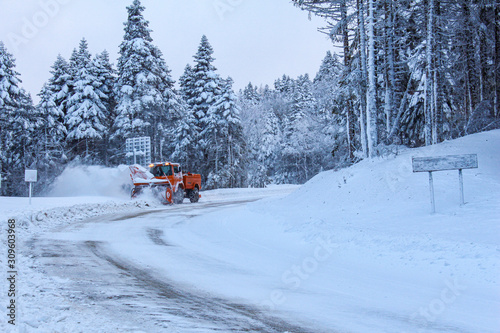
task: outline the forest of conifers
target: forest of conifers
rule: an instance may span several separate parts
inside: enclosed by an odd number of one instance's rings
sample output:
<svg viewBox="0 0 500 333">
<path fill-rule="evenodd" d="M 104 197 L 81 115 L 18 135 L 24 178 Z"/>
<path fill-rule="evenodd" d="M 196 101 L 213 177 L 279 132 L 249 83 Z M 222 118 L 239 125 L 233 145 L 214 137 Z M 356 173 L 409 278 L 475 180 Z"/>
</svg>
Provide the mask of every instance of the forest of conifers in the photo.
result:
<svg viewBox="0 0 500 333">
<path fill-rule="evenodd" d="M 453 138 L 500 127 L 499 109 L 500 79 L 500 4 L 495 0 L 292 0 L 294 6 L 325 19 L 325 25 L 318 30 L 332 38 L 332 51 L 327 53 L 314 78 L 306 74 L 294 78 L 284 75 L 276 80 L 272 87 L 249 83 L 244 90 L 234 93 L 232 78 L 221 78 L 214 66 L 214 51 L 206 36 L 202 36 L 198 51 L 179 79 L 174 80 L 159 48 L 155 46 L 139 0 L 135 0 L 128 8 L 128 16 L 116 66 L 112 65 L 107 50 L 94 56 L 89 53 L 87 40 L 82 39 L 67 61 L 61 54 L 53 63 L 50 79 L 40 88 L 38 104 L 34 105 L 30 93 L 24 90 L 15 66 L 15 59 L 0 41 L 0 169 L 2 180 L 1 195 L 25 195 L 24 169 L 37 169 L 39 174 L 36 193 L 47 193 L 53 181 L 67 165 L 100 165 L 109 167 L 132 163 L 125 155 L 125 138 L 149 136 L 152 144 L 151 153 L 153 161 L 173 161 L 183 163 L 184 169 L 202 174 L 205 188 L 264 186 L 273 183 L 303 183 L 322 170 L 341 168 L 365 159 L 395 153 L 400 145 L 412 147 L 435 144 Z"/>
</svg>

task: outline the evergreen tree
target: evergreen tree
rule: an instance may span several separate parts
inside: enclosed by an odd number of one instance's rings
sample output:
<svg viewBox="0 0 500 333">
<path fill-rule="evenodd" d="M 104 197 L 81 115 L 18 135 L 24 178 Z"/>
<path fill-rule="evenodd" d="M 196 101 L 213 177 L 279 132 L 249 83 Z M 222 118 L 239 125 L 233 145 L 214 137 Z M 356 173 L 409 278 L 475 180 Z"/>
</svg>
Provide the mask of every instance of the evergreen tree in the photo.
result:
<svg viewBox="0 0 500 333">
<path fill-rule="evenodd" d="M 259 101 L 259 96 L 258 89 L 255 85 L 254 87 L 250 81 L 249 84 L 244 88 L 243 92 L 243 96 L 247 101 L 254 102 L 254 103 Z"/>
<path fill-rule="evenodd" d="M 82 39 L 78 51 L 73 53 L 71 61 L 71 68 L 73 72 L 73 79 L 72 83 L 73 89 L 68 96 L 67 105 L 67 112 L 65 120 L 68 130 L 67 140 L 73 156 L 82 158 L 85 163 L 102 163 L 102 159 L 97 153 L 107 130 L 105 125 L 106 119 L 106 107 L 103 101 L 107 100 L 107 96 L 100 90 L 96 86 L 99 82 L 94 64 L 91 59 L 86 40 Z"/>
<path fill-rule="evenodd" d="M 29 145 L 30 141 L 34 139 L 31 135 L 32 127 L 35 125 L 31 118 L 33 113 L 31 97 L 20 86 L 19 74 L 15 69 L 15 59 L 8 51 L 0 40 L 0 175 L 2 179 L 1 195 L 14 195 L 25 194 L 25 185 L 23 181 L 24 170 L 31 162 L 30 158 Z"/>
<path fill-rule="evenodd" d="M 244 185 L 246 179 L 245 174 L 245 163 L 244 152 L 245 146 L 242 127 L 236 97 L 232 89 L 233 82 L 231 78 L 222 81 L 221 95 L 215 103 L 208 111 L 206 125 L 202 134 L 207 140 L 208 145 L 207 148 L 208 162 L 211 168 L 210 173 L 208 177 L 207 186 L 211 188 L 232 187 L 240 187 Z"/>
<path fill-rule="evenodd" d="M 240 116 L 241 111 L 237 103 L 237 98 L 232 88 L 233 82 L 232 78 L 227 78 L 223 87 L 223 93 L 221 97 L 214 107 L 217 108 L 223 108 L 223 115 L 227 123 L 226 141 L 227 153 L 227 166 L 229 178 L 227 182 L 227 187 L 242 187 L 246 186 L 247 177 L 246 176 L 247 171 L 246 150 L 246 144 L 243 132 L 242 124 Z"/>
<path fill-rule="evenodd" d="M 96 79 L 94 86 L 100 93 L 101 99 L 105 107 L 103 124 L 107 129 L 111 128 L 116 117 L 115 110 L 116 104 L 113 90 L 115 83 L 115 70 L 110 62 L 108 53 L 106 50 L 99 54 L 93 59 L 93 73 Z M 109 138 L 109 131 L 104 131 L 103 136 L 100 155 L 102 156 L 102 160 L 105 165 L 109 165 L 109 153 L 112 149 Z M 117 152 L 111 151 L 112 154 Z"/>
<path fill-rule="evenodd" d="M 67 113 L 67 107 L 68 97 L 72 89 L 72 81 L 73 79 L 70 70 L 69 65 L 65 59 L 59 54 L 57 58 L 52 67 L 51 73 L 52 75 L 48 82 L 48 88 L 52 95 L 53 95 L 53 99 L 56 106 L 60 111 L 61 117 L 59 121 L 64 122 L 64 117 Z"/>
<path fill-rule="evenodd" d="M 179 80 L 180 89 L 180 93 L 183 99 L 187 102 L 189 101 L 194 102 L 192 99 L 193 99 L 195 90 L 194 87 L 195 80 L 192 66 L 189 64 L 187 64 L 182 75 Z"/>
<path fill-rule="evenodd" d="M 150 136 L 152 144 L 152 160 L 160 160 L 172 152 L 165 149 L 169 144 L 163 139 L 173 135 L 172 125 L 180 112 L 181 103 L 173 89 L 174 82 L 170 76 L 170 72 L 159 49 L 153 45 L 148 22 L 144 18 L 142 14 L 145 8 L 141 4 L 139 0 L 134 0 L 133 4 L 127 8 L 128 12 L 128 19 L 125 25 L 125 32 L 124 39 L 120 46 L 120 56 L 118 60 L 118 76 L 115 88 L 117 116 L 114 123 L 114 132 L 112 137 L 118 150 L 123 150 L 125 138 L 140 136 Z M 115 158 L 116 162 L 124 162 L 118 154 Z"/>
<path fill-rule="evenodd" d="M 313 158 L 314 152 L 313 147 L 315 139 L 315 133 L 311 130 L 313 126 L 313 115 L 316 111 L 316 101 L 312 95 L 311 82 L 307 74 L 300 77 L 295 81 L 290 109 L 284 121 L 284 138 L 282 155 L 283 163 L 280 173 L 280 182 L 289 183 L 302 183 L 312 176 L 310 173 L 314 170 Z"/>
<path fill-rule="evenodd" d="M 192 110 L 186 106 L 184 106 L 184 114 L 177 120 L 173 137 L 174 138 L 175 148 L 173 153 L 171 156 L 172 160 L 181 163 L 186 171 L 195 171 L 196 168 L 199 162 L 202 158 L 202 153 L 199 147 L 200 129 L 198 128 L 196 120 Z"/>
<path fill-rule="evenodd" d="M 67 131 L 65 125 L 61 120 L 64 116 L 61 110 L 57 106 L 55 102 L 55 97 L 47 84 L 44 84 L 39 94 L 40 100 L 35 110 L 36 124 L 33 133 L 37 139 L 33 146 L 35 161 L 35 168 L 38 170 L 39 180 L 34 186 L 35 193 L 43 193 L 49 190 L 50 186 L 55 178 L 62 172 L 66 160 L 65 149 L 65 139 Z"/>
<path fill-rule="evenodd" d="M 32 169 L 36 167 L 35 163 L 36 161 L 34 153 L 34 145 L 37 139 L 34 135 L 34 129 L 39 125 L 41 120 L 36 117 L 32 99 L 28 92 L 21 88 L 19 98 L 19 107 L 12 115 L 10 120 L 12 137 L 10 150 L 8 152 L 8 158 L 10 166 L 9 168 L 12 172 L 12 195 L 28 195 L 28 189 L 24 180 L 24 169 Z"/>
<path fill-rule="evenodd" d="M 209 147 L 210 142 L 214 142 L 214 136 L 217 130 L 216 123 L 220 116 L 213 114 L 209 116 L 209 110 L 217 101 L 221 93 L 221 80 L 212 63 L 215 59 L 212 56 L 213 50 L 206 36 L 203 35 L 197 52 L 194 56 L 195 64 L 190 75 L 185 77 L 183 84 L 184 94 L 187 98 L 187 102 L 188 106 L 192 111 L 196 120 L 196 124 L 200 129 L 200 137 L 199 148 L 202 153 L 202 160 L 195 161 L 194 165 L 201 173 L 205 178 L 211 172 L 218 172 L 213 169 L 217 164 L 209 164 L 204 161 L 214 157 L 209 155 L 213 153 L 215 147 Z"/>
<path fill-rule="evenodd" d="M 271 183 L 271 179 L 275 178 L 276 174 L 278 173 L 279 165 L 278 161 L 280 161 L 283 136 L 279 120 L 273 111 L 271 110 L 265 113 L 264 124 L 264 129 L 257 159 L 259 161 L 256 174 L 259 177 L 258 180 L 260 187 Z"/>
<path fill-rule="evenodd" d="M 336 54 L 332 54 L 331 51 L 327 51 L 327 52 L 313 81 L 316 84 L 320 83 L 318 82 L 331 83 L 337 79 L 342 70 L 341 65 Z"/>
</svg>

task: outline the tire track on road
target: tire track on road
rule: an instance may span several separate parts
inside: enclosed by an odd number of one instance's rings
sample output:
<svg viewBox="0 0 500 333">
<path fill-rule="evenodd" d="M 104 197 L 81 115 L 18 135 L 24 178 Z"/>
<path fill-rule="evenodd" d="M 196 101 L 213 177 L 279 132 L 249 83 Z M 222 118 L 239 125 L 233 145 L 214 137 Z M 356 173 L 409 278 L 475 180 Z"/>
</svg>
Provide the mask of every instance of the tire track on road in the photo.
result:
<svg viewBox="0 0 500 333">
<path fill-rule="evenodd" d="M 149 272 L 112 256 L 105 251 L 105 247 L 102 242 L 88 241 L 84 243 L 95 256 L 107 262 L 126 275 L 134 278 L 142 288 L 154 291 L 158 298 L 155 303 L 161 304 L 163 309 L 172 315 L 204 321 L 210 324 L 216 324 L 220 329 L 241 332 L 281 333 L 286 332 L 303 333 L 314 332 L 301 326 L 289 323 L 281 319 L 264 314 L 261 310 L 249 305 L 236 303 L 199 292 L 185 290 L 164 279 L 157 279 Z"/>
</svg>

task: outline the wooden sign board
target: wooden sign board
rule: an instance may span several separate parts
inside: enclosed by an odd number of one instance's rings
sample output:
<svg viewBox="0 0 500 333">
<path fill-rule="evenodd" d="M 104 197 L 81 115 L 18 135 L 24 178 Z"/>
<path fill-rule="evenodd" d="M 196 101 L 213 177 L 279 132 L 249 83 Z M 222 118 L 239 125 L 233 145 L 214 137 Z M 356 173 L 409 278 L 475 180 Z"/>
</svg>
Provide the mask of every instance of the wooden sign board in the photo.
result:
<svg viewBox="0 0 500 333">
<path fill-rule="evenodd" d="M 413 157 L 412 160 L 413 168 L 413 172 L 428 172 L 448 170 L 456 170 L 465 169 L 478 168 L 477 154 L 468 154 L 466 155 L 454 155 L 431 157 Z"/>
<path fill-rule="evenodd" d="M 467 169 L 478 168 L 477 154 L 469 154 L 465 155 L 454 155 L 431 157 L 412 157 L 413 172 L 429 172 L 429 182 L 431 205 L 431 212 L 434 214 L 435 210 L 434 189 L 432 172 L 450 170 L 458 170 L 459 178 L 459 184 L 460 204 L 464 206 L 463 176 L 462 169 Z"/>
</svg>

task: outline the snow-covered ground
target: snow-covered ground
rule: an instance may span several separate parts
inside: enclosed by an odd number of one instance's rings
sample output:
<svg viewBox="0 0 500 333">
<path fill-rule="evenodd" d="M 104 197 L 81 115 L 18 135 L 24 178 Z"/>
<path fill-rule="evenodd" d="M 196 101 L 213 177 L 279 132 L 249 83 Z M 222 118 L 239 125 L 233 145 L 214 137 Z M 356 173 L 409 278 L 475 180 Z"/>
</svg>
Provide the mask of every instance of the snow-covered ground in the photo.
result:
<svg viewBox="0 0 500 333">
<path fill-rule="evenodd" d="M 89 332 L 93 331 L 156 332 L 264 331 L 275 332 L 500 332 L 500 130 L 478 134 L 430 147 L 400 150 L 397 155 L 363 162 L 345 170 L 323 172 L 302 187 L 280 186 L 268 188 L 204 191 L 200 203 L 165 207 L 148 198 L 132 202 L 124 197 L 72 197 L 34 198 L 32 208 L 26 209 L 27 198 L 0 198 L 1 220 L 14 216 L 19 223 L 21 259 L 19 266 L 19 326 L 25 332 Z M 434 172 L 437 213 L 431 215 L 427 173 L 412 173 L 411 156 L 435 156 L 467 153 L 478 153 L 479 169 L 464 170 L 465 206 L 459 207 L 458 171 Z M 6 283 L 0 283 L 2 299 L 6 298 Z M 0 324 L 1 331 L 8 328 L 5 318 Z M 3 254 L 0 263 L 3 268 L 6 258 Z M 0 238 L 5 243 L 5 227 Z M 93 171 L 86 174 L 93 179 Z"/>
</svg>

